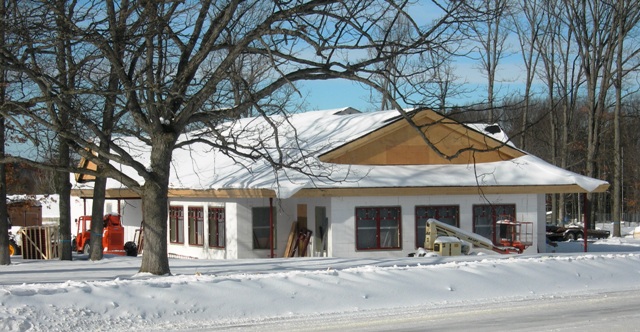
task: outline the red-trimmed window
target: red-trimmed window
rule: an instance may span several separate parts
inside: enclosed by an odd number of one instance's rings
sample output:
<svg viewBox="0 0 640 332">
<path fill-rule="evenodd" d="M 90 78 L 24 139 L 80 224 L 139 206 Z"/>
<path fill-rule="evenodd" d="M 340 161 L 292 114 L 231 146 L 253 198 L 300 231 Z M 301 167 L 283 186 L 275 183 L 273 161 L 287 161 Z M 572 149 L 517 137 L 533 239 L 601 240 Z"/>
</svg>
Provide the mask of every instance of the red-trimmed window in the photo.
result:
<svg viewBox="0 0 640 332">
<path fill-rule="evenodd" d="M 171 206 L 169 209 L 169 224 L 170 242 L 180 244 L 184 243 L 184 234 L 183 225 L 184 219 L 184 210 L 183 206 Z"/>
<path fill-rule="evenodd" d="M 202 246 L 204 243 L 204 212 L 202 207 L 188 207 L 188 223 L 189 241 L 189 245 L 193 245 Z"/>
<path fill-rule="evenodd" d="M 225 246 L 225 207 L 209 207 L 208 212 L 208 232 L 209 247 L 224 248 Z"/>
<path fill-rule="evenodd" d="M 416 242 L 415 244 L 416 248 L 424 246 L 426 227 L 426 223 L 428 219 L 432 218 L 449 225 L 459 227 L 459 206 L 455 205 L 449 205 L 445 206 L 416 206 L 415 219 L 416 217 Z"/>
<path fill-rule="evenodd" d="M 401 249 L 401 211 L 400 207 L 358 207 L 355 212 L 356 216 L 356 250 Z"/>
<path fill-rule="evenodd" d="M 498 244 L 496 225 L 496 221 L 508 218 L 515 220 L 516 212 L 516 208 L 515 204 L 504 204 L 500 205 L 473 205 L 473 232 L 486 238 L 491 240 L 494 244 Z"/>
</svg>

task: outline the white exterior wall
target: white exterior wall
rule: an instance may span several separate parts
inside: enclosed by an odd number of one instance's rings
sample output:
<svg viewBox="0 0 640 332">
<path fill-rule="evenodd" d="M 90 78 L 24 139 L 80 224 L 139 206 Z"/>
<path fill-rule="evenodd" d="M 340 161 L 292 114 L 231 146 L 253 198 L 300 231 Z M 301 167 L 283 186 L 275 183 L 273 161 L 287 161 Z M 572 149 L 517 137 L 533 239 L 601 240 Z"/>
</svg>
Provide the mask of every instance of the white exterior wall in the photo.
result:
<svg viewBox="0 0 640 332">
<path fill-rule="evenodd" d="M 531 195 L 461 195 L 427 196 L 385 197 L 348 197 L 332 199 L 330 219 L 331 226 L 329 234 L 331 241 L 329 241 L 329 257 L 392 257 L 405 256 L 415 251 L 415 206 L 420 205 L 459 205 L 460 228 L 472 232 L 473 224 L 473 206 L 489 204 L 516 204 L 517 220 L 523 222 L 532 222 L 533 245 L 526 250 L 527 253 L 536 253 L 539 247 L 543 252 L 545 239 L 544 230 L 544 195 L 529 194 Z M 402 242 L 401 249 L 395 250 L 371 250 L 357 251 L 355 247 L 355 207 L 380 207 L 382 206 L 400 206 L 402 217 L 401 225 Z"/>
<path fill-rule="evenodd" d="M 232 246 L 232 250 L 228 251 L 226 248 L 231 242 L 229 238 L 237 236 L 234 232 L 235 228 L 229 226 L 229 221 L 228 210 L 233 210 L 236 204 L 222 200 L 209 200 L 182 198 L 173 198 L 169 200 L 169 206 L 180 206 L 184 209 L 183 228 L 183 233 L 184 239 L 183 243 L 171 243 L 169 231 L 167 233 L 168 253 L 170 254 L 188 257 L 206 259 L 214 259 L 237 258 L 235 257 L 228 257 L 229 252 L 236 253 L 235 246 Z M 210 247 L 208 241 L 209 228 L 208 221 L 208 211 L 209 207 L 225 207 L 225 248 Z M 204 226 L 203 230 L 204 238 L 203 245 L 189 245 L 188 232 L 188 211 L 189 207 L 198 207 L 203 209 L 204 219 Z M 167 227 L 170 218 L 167 214 Z"/>
<path fill-rule="evenodd" d="M 314 232 L 306 255 L 312 256 L 349 257 L 403 257 L 415 251 L 415 206 L 420 205 L 459 205 L 460 227 L 465 230 L 472 231 L 473 205 L 498 204 L 516 204 L 517 221 L 533 222 L 534 245 L 526 250 L 527 253 L 544 252 L 546 248 L 545 239 L 545 196 L 533 194 L 523 195 L 453 195 L 431 196 L 306 198 L 282 200 L 273 199 L 273 207 L 276 212 L 276 247 L 274 251 L 275 257 L 283 257 L 292 223 L 298 219 L 297 208 L 299 204 L 305 204 L 307 208 L 307 228 Z M 185 210 L 184 226 L 185 244 L 171 244 L 167 238 L 169 253 L 189 257 L 205 259 L 224 259 L 267 258 L 271 255 L 268 249 L 253 250 L 252 207 L 269 207 L 269 199 L 244 199 L 238 200 L 173 198 L 169 200 L 171 206 L 182 206 Z M 402 215 L 402 245 L 400 250 L 376 250 L 356 251 L 355 246 L 355 207 L 379 207 L 381 206 L 400 206 Z M 225 206 L 225 248 L 208 248 L 208 222 L 206 218 L 209 206 Z M 205 214 L 204 230 L 205 240 L 204 246 L 189 246 L 188 241 L 188 223 L 187 212 L 189 206 L 202 207 Z M 127 241 L 133 240 L 133 235 L 141 219 L 140 199 L 121 202 L 121 213 L 127 229 L 125 235 Z M 328 219 L 326 252 L 322 252 L 321 243 L 318 239 L 318 225 L 322 222 L 316 219 L 316 207 L 324 208 Z"/>
<path fill-rule="evenodd" d="M 204 259 L 233 259 L 256 258 L 268 258 L 271 253 L 269 249 L 253 249 L 252 208 L 257 207 L 269 207 L 269 199 L 214 200 L 190 199 L 179 199 L 171 198 L 169 206 L 183 206 L 185 217 L 183 224 L 185 240 L 183 244 L 172 244 L 167 237 L 169 253 L 182 256 Z M 330 214 L 330 198 L 307 198 L 283 200 L 273 199 L 273 208 L 276 213 L 275 224 L 276 233 L 274 257 L 283 257 L 286 247 L 292 223 L 298 219 L 297 208 L 300 203 L 307 206 L 307 228 L 314 232 L 307 251 L 308 256 L 323 255 L 322 248 L 315 248 L 315 235 L 318 223 L 316 219 L 316 207 L 321 207 L 326 210 L 327 218 Z M 205 240 L 203 246 L 193 246 L 188 244 L 188 225 L 187 212 L 189 207 L 203 207 L 206 219 L 208 206 L 221 206 L 225 206 L 225 241 L 225 248 L 209 248 L 206 236 L 208 232 L 208 222 L 205 218 L 204 228 Z"/>
<path fill-rule="evenodd" d="M 293 222 L 298 220 L 297 211 L 298 204 L 305 204 L 307 207 L 307 228 L 314 232 L 316 227 L 315 212 L 315 208 L 319 206 L 328 208 L 330 200 L 326 198 L 313 199 L 291 199 L 285 200 L 273 199 L 273 208 L 276 212 L 275 228 L 276 230 L 276 239 L 274 253 L 274 257 L 283 257 L 291 228 Z M 264 249 L 257 250 L 253 249 L 252 224 L 252 208 L 257 207 L 269 207 L 269 199 L 245 199 L 237 203 L 238 207 L 235 218 L 235 222 L 238 226 L 238 254 L 236 258 L 267 258 L 271 255 L 270 250 Z M 312 256 L 315 251 L 313 236 L 309 246 L 307 254 Z M 228 229 L 230 225 L 229 220 L 234 218 L 230 216 L 228 210 Z"/>
<path fill-rule="evenodd" d="M 547 245 L 546 228 L 546 200 L 544 194 L 538 194 L 537 197 L 538 206 L 537 207 L 537 217 L 538 217 L 535 228 L 534 239 L 537 243 L 537 252 L 542 253 L 548 252 L 550 247 Z M 532 251 L 525 251 L 528 253 L 535 253 L 536 251 L 530 250 Z"/>
<path fill-rule="evenodd" d="M 122 225 L 124 226 L 125 232 L 125 242 L 134 240 L 136 230 L 139 230 L 142 220 L 142 199 L 134 199 L 132 200 L 122 200 L 120 203 L 120 212 Z M 117 208 L 117 201 L 106 201 L 105 204 L 105 213 L 116 212 Z M 113 210 L 109 211 L 107 209 L 109 202 L 113 203 Z"/>
<path fill-rule="evenodd" d="M 225 205 L 225 253 L 223 258 L 230 259 L 237 259 L 239 256 L 238 252 L 239 245 L 237 240 L 238 238 L 238 210 L 239 204 L 235 202 L 226 202 Z"/>
<path fill-rule="evenodd" d="M 232 220 L 233 227 L 237 229 L 235 236 L 237 240 L 237 254 L 235 258 L 268 258 L 271 254 L 269 249 L 253 249 L 253 241 L 252 208 L 257 207 L 269 207 L 270 203 L 268 198 L 262 198 L 260 199 L 243 199 L 237 202 L 237 208 L 235 212 L 235 216 L 228 215 L 227 220 Z M 283 211 L 278 201 L 274 199 L 272 205 L 276 215 L 274 222 L 276 229 L 276 233 L 274 255 L 277 256 L 278 251 L 284 245 L 281 245 L 282 240 L 281 227 L 282 220 L 286 220 L 286 216 Z M 232 224 L 228 224 L 228 227 Z"/>
<path fill-rule="evenodd" d="M 271 253 L 269 249 L 253 249 L 252 208 L 257 207 L 270 207 L 269 198 L 230 200 L 217 199 L 205 200 L 199 199 L 174 198 L 170 200 L 170 206 L 183 206 L 185 217 L 183 223 L 184 234 L 185 238 L 182 244 L 171 243 L 167 237 L 168 253 L 182 256 L 205 259 L 232 259 L 255 258 L 268 258 Z M 290 201 L 286 202 L 274 199 L 272 204 L 275 212 L 276 240 L 274 252 L 274 257 L 282 257 L 286 244 L 292 220 L 294 220 L 296 205 Z M 225 248 L 210 248 L 208 244 L 208 206 L 225 206 Z M 188 207 L 202 207 L 205 215 L 204 228 L 205 240 L 202 246 L 188 245 Z M 167 224 L 169 220 L 167 215 Z"/>
</svg>

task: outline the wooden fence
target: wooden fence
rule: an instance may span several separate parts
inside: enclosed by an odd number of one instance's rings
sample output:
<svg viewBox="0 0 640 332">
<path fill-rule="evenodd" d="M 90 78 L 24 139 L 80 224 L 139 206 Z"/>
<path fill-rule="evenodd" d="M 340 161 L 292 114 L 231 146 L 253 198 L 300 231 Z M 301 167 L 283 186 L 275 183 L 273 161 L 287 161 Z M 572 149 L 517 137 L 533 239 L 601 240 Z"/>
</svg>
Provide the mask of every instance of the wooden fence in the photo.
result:
<svg viewBox="0 0 640 332">
<path fill-rule="evenodd" d="M 58 226 L 31 226 L 22 228 L 19 232 L 21 236 L 22 244 L 22 257 L 25 259 L 42 259 L 47 260 L 54 259 L 59 257 L 59 233 Z"/>
</svg>

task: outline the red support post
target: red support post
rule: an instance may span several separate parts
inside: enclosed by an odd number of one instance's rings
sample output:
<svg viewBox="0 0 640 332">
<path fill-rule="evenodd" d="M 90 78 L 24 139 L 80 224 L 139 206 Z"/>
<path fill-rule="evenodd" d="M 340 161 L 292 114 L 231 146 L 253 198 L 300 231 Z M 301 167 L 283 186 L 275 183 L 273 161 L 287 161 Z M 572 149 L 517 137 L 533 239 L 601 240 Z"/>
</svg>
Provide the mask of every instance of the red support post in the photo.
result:
<svg viewBox="0 0 640 332">
<path fill-rule="evenodd" d="M 269 213 L 269 233 L 270 253 L 270 258 L 274 258 L 274 253 L 273 232 L 273 198 L 269 198 L 269 208 L 270 206 Z"/>
<path fill-rule="evenodd" d="M 588 232 L 589 220 L 590 210 L 588 198 L 586 193 L 583 193 L 583 211 L 584 215 L 583 222 L 583 230 L 584 252 L 588 252 Z"/>
</svg>

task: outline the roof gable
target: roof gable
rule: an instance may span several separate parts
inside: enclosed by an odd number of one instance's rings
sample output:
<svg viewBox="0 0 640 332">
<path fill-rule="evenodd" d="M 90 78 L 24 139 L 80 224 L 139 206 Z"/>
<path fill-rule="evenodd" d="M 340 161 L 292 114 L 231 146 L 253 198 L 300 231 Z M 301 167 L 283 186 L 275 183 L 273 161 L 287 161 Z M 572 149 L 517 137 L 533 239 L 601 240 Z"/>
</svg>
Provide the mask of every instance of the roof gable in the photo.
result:
<svg viewBox="0 0 640 332">
<path fill-rule="evenodd" d="M 414 127 L 402 117 L 397 117 L 387 125 L 325 153 L 318 158 L 322 161 L 340 164 L 363 165 L 427 165 L 450 164 L 467 164 L 491 162 L 509 160 L 525 155 L 525 153 L 489 135 L 502 133 L 494 131 L 485 133 L 478 132 L 479 126 L 468 126 L 443 116 L 431 110 L 422 111 L 408 114 L 417 128 Z M 440 154 L 427 144 L 418 130 L 422 132 Z"/>
<path fill-rule="evenodd" d="M 97 166 L 95 163 L 84 157 L 81 157 L 78 167 L 81 169 L 85 169 L 93 171 L 97 171 Z M 83 183 L 95 181 L 95 176 L 93 175 L 82 173 L 75 173 L 75 181 L 79 183 Z M 98 155 L 95 152 L 94 155 Z"/>
</svg>

